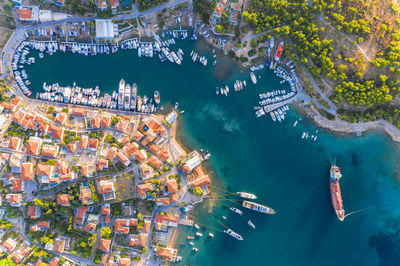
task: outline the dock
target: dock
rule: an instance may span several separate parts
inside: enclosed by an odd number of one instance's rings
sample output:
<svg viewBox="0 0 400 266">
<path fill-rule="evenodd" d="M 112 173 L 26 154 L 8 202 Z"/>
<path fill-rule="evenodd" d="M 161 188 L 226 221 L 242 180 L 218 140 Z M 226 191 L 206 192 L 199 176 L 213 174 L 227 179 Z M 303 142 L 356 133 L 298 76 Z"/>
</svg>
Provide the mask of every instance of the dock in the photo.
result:
<svg viewBox="0 0 400 266">
<path fill-rule="evenodd" d="M 297 93 L 296 95 L 286 100 L 279 102 L 270 104 L 263 106 L 265 112 L 268 113 L 275 110 L 275 109 L 279 108 L 288 104 L 290 104 L 297 99 L 299 94 Z"/>
</svg>

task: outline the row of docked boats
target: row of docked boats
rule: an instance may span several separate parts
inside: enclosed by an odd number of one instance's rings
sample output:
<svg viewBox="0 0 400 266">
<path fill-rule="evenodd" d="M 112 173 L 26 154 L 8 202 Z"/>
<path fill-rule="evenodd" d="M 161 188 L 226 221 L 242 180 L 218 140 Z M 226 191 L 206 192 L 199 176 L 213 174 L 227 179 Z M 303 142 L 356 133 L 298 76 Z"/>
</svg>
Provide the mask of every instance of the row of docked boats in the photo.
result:
<svg viewBox="0 0 400 266">
<path fill-rule="evenodd" d="M 264 64 L 262 64 L 255 66 L 251 66 L 250 69 L 252 72 L 264 69 Z"/>
<path fill-rule="evenodd" d="M 190 54 L 191 58 L 193 62 L 199 61 L 202 65 L 207 66 L 207 62 L 208 62 L 207 58 L 204 56 L 199 55 L 198 53 L 192 50 Z"/>
<path fill-rule="evenodd" d="M 307 132 L 303 132 L 301 138 L 305 140 L 310 139 L 310 140 L 315 142 L 317 139 L 318 138 L 317 135 L 315 135 L 311 133 Z M 318 131 L 314 132 L 317 133 L 318 133 Z"/>
</svg>

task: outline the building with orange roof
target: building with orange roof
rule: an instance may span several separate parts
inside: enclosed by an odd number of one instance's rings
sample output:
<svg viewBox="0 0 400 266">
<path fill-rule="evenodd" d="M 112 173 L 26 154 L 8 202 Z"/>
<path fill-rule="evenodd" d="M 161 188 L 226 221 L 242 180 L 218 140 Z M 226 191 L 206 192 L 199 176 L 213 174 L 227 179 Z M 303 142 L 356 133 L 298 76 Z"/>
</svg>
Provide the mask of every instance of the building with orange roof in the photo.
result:
<svg viewBox="0 0 400 266">
<path fill-rule="evenodd" d="M 79 198 L 81 201 L 83 205 L 93 204 L 94 203 L 92 197 L 92 192 L 89 186 L 86 186 L 81 183 L 80 190 Z"/>
<path fill-rule="evenodd" d="M 121 131 L 122 132 L 126 133 L 129 125 L 129 121 L 122 119 L 120 119 L 117 125 L 117 130 Z"/>
<path fill-rule="evenodd" d="M 15 96 L 12 101 L 12 102 L 14 105 L 18 105 L 21 101 L 21 100 L 22 99 L 17 96 Z"/>
<path fill-rule="evenodd" d="M 26 128 L 28 127 L 28 123 L 33 120 L 33 118 L 32 114 L 26 113 L 23 119 L 20 124 L 21 127 Z"/>
<path fill-rule="evenodd" d="M 85 116 L 87 112 L 86 110 L 82 109 L 72 109 L 71 115 L 76 116 Z"/>
<path fill-rule="evenodd" d="M 129 244 L 131 246 L 138 246 L 142 247 L 146 246 L 146 243 L 148 238 L 148 234 L 142 233 L 138 234 L 140 235 L 130 235 Z"/>
<path fill-rule="evenodd" d="M 160 135 L 162 136 L 166 134 L 167 131 L 165 127 L 163 126 L 158 127 L 155 131 L 156 132 Z"/>
<path fill-rule="evenodd" d="M 33 22 L 37 22 L 39 19 L 39 7 L 37 6 L 25 6 L 23 7 L 18 7 L 16 10 L 18 17 L 18 18 L 20 21 Z"/>
<path fill-rule="evenodd" d="M 15 192 L 19 192 L 23 191 L 23 187 L 22 180 L 20 179 L 13 179 L 12 184 L 12 191 Z"/>
<path fill-rule="evenodd" d="M 153 175 L 153 170 L 149 165 L 145 164 L 141 164 L 139 167 L 140 173 L 142 177 L 143 180 L 146 180 L 152 177 Z"/>
<path fill-rule="evenodd" d="M 48 133 L 49 125 L 43 121 L 41 121 L 38 127 L 38 130 L 42 132 L 44 136 L 45 135 Z"/>
<path fill-rule="evenodd" d="M 161 159 L 165 161 L 169 161 L 169 153 L 168 151 L 164 146 L 157 154 Z"/>
<path fill-rule="evenodd" d="M 5 101 L 0 104 L 3 106 L 3 107 L 11 112 L 14 112 L 15 111 L 17 106 L 9 102 L 5 102 Z"/>
<path fill-rule="evenodd" d="M 110 116 L 105 116 L 101 118 L 100 125 L 103 129 L 105 127 L 109 127 L 111 126 L 111 122 L 112 120 Z"/>
<path fill-rule="evenodd" d="M 49 183 L 49 179 L 54 177 L 54 166 L 41 163 L 39 163 L 36 168 L 36 175 L 39 183 Z"/>
<path fill-rule="evenodd" d="M 67 246 L 69 246 L 70 239 L 68 237 L 64 237 L 58 237 L 54 239 L 53 244 L 53 251 L 59 254 L 62 254 Z"/>
<path fill-rule="evenodd" d="M 82 165 L 81 167 L 81 171 L 80 173 L 82 177 L 89 177 L 93 176 L 94 172 L 94 166 L 90 165 L 92 166 L 86 165 Z"/>
<path fill-rule="evenodd" d="M 11 149 L 18 151 L 21 151 L 22 145 L 22 140 L 20 138 L 16 137 L 11 137 L 9 141 L 9 143 L 8 148 Z"/>
<path fill-rule="evenodd" d="M 156 199 L 156 203 L 159 207 L 161 205 L 165 206 L 171 204 L 169 197 L 164 197 L 166 198 L 158 198 Z"/>
<path fill-rule="evenodd" d="M 81 138 L 80 143 L 80 149 L 87 149 L 88 145 L 88 143 L 89 137 L 87 135 L 83 135 Z"/>
<path fill-rule="evenodd" d="M 137 131 L 136 131 L 134 135 L 133 134 L 133 138 L 137 141 L 141 141 L 139 140 L 144 136 L 141 132 Z"/>
<path fill-rule="evenodd" d="M 129 156 L 134 153 L 134 152 L 138 150 L 139 146 L 137 143 L 133 142 L 131 143 L 130 144 L 125 146 L 124 149 L 125 153 Z"/>
<path fill-rule="evenodd" d="M 35 219 L 40 218 L 41 214 L 41 210 L 40 206 L 28 206 L 27 211 L 27 216 L 31 219 Z"/>
<path fill-rule="evenodd" d="M 155 144 L 151 144 L 149 147 L 149 149 L 153 154 L 157 154 L 158 153 L 160 149 L 159 145 Z"/>
<path fill-rule="evenodd" d="M 141 149 L 143 150 L 138 150 L 133 153 L 135 160 L 140 161 L 138 162 L 142 163 L 147 160 L 147 155 L 145 151 L 146 150 Z"/>
<path fill-rule="evenodd" d="M 102 250 L 103 251 L 108 252 L 110 248 L 111 242 L 111 240 L 103 239 L 101 239 L 99 245 L 98 249 Z"/>
<path fill-rule="evenodd" d="M 22 206 L 22 195 L 20 194 L 7 194 L 6 197 L 7 202 L 12 206 L 14 207 L 18 207 Z"/>
<path fill-rule="evenodd" d="M 65 132 L 64 128 L 59 127 L 53 124 L 50 124 L 48 129 L 51 133 L 53 138 L 57 139 L 58 140 L 62 140 L 64 135 L 64 130 Z"/>
<path fill-rule="evenodd" d="M 111 200 L 116 198 L 115 191 L 114 182 L 111 180 L 101 180 L 99 183 L 100 194 L 102 194 L 104 200 Z"/>
<path fill-rule="evenodd" d="M 173 193 L 169 193 L 169 198 L 171 203 L 176 202 L 179 200 L 179 193 L 177 192 Z"/>
<path fill-rule="evenodd" d="M 171 179 L 167 181 L 167 185 L 168 191 L 169 193 L 173 193 L 178 192 L 178 187 L 177 183 L 175 179 Z"/>
<path fill-rule="evenodd" d="M 154 130 L 155 130 L 161 126 L 158 122 L 153 119 L 153 117 L 149 117 L 145 122 L 146 125 L 149 129 Z"/>
<path fill-rule="evenodd" d="M 106 215 L 110 215 L 111 212 L 110 205 L 111 204 L 107 203 L 103 205 L 101 209 L 101 215 L 108 216 Z"/>
<path fill-rule="evenodd" d="M 68 118 L 67 114 L 60 112 L 62 113 L 58 113 L 56 116 L 55 121 L 56 122 L 62 125 L 66 125 L 65 124 L 67 120 L 67 116 Z"/>
<path fill-rule="evenodd" d="M 56 158 L 58 154 L 59 148 L 59 146 L 44 144 L 42 147 L 42 156 L 44 156 Z"/>
<path fill-rule="evenodd" d="M 19 125 L 20 125 L 24 118 L 26 114 L 27 113 L 21 110 L 16 111 L 18 112 L 13 113 L 12 118 L 11 116 L 12 120 L 13 121 Z"/>
<path fill-rule="evenodd" d="M 96 116 L 92 118 L 90 122 L 91 126 L 91 127 L 96 129 L 100 128 L 100 116 Z"/>
<path fill-rule="evenodd" d="M 155 156 L 151 156 L 148 161 L 149 164 L 156 168 L 161 169 L 163 163 L 157 158 Z"/>
<path fill-rule="evenodd" d="M 71 143 L 67 145 L 68 151 L 71 153 L 75 153 L 76 151 L 76 143 Z"/>
<path fill-rule="evenodd" d="M 139 197 L 143 199 L 147 197 L 147 192 L 149 192 L 153 190 L 154 188 L 152 183 L 144 183 L 146 184 L 142 184 L 137 186 Z"/>
<path fill-rule="evenodd" d="M 57 204 L 63 206 L 70 206 L 70 200 L 69 202 L 70 195 L 68 194 L 58 194 L 57 199 Z"/>
<path fill-rule="evenodd" d="M 192 172 L 196 167 L 200 165 L 202 160 L 199 154 L 197 154 L 192 157 L 193 158 L 188 159 L 182 167 L 186 174 L 188 174 Z"/>
<path fill-rule="evenodd" d="M 83 229 L 84 232 L 87 232 L 93 234 L 95 232 L 96 228 L 96 224 L 93 223 L 89 223 L 85 225 Z"/>
<path fill-rule="evenodd" d="M 145 133 L 146 137 L 146 140 L 147 138 L 148 142 L 151 142 L 155 140 L 157 136 L 158 135 L 154 132 L 156 131 L 151 130 L 147 130 L 146 135 Z"/>
<path fill-rule="evenodd" d="M 74 217 L 74 225 L 81 226 L 82 226 L 85 220 L 87 215 L 86 216 L 88 209 L 89 211 L 89 207 L 79 207 L 76 212 L 76 213 Z"/>
<path fill-rule="evenodd" d="M 128 258 L 119 258 L 118 265 L 119 266 L 129 266 L 131 262 L 132 261 Z"/>
<path fill-rule="evenodd" d="M 98 145 L 98 139 L 94 138 L 89 138 L 88 145 L 89 149 L 95 151 L 97 149 Z"/>
<path fill-rule="evenodd" d="M 162 258 L 167 259 L 169 261 L 174 262 L 176 259 L 177 254 L 177 250 L 176 249 L 168 248 L 161 248 L 156 251 L 156 256 Z"/>
<path fill-rule="evenodd" d="M 116 147 L 113 147 L 109 148 L 109 149 L 106 154 L 106 158 L 112 161 L 114 160 L 118 151 Z"/>
<path fill-rule="evenodd" d="M 10 253 L 16 248 L 17 244 L 16 240 L 10 237 L 7 240 L 2 243 L 2 246 L 3 252 L 7 252 Z"/>
<path fill-rule="evenodd" d="M 130 144 L 130 139 L 127 137 L 125 136 L 119 139 L 118 138 L 118 142 L 122 145 L 120 146 L 124 146 L 128 144 L 129 142 Z"/>
<path fill-rule="evenodd" d="M 205 175 L 203 176 L 199 178 L 198 178 L 191 183 L 191 185 L 193 188 L 197 187 L 201 187 L 206 186 L 211 183 L 211 181 L 208 175 Z"/>
<path fill-rule="evenodd" d="M 19 249 L 14 250 L 11 254 L 11 255 L 14 260 L 14 262 L 19 263 L 21 262 L 24 257 L 25 259 L 25 257 L 30 249 L 31 249 L 30 244 L 29 245 L 28 241 L 25 241 L 17 248 Z"/>
<path fill-rule="evenodd" d="M 129 219 L 116 219 L 115 224 L 114 230 L 116 234 L 117 233 L 127 234 L 129 233 L 129 229 L 130 223 Z"/>
<path fill-rule="evenodd" d="M 42 145 L 42 141 L 40 138 L 34 137 L 30 137 L 26 144 L 26 148 L 25 153 L 32 155 L 38 155 L 40 150 L 40 146 Z"/>
<path fill-rule="evenodd" d="M 49 229 L 50 227 L 50 222 L 48 221 L 39 221 L 30 228 L 31 231 L 36 232 L 41 231 L 45 231 Z"/>
<path fill-rule="evenodd" d="M 168 225 L 169 226 L 176 227 L 178 226 L 179 216 L 180 215 L 174 214 L 176 215 L 166 214 L 161 214 L 159 211 L 156 215 L 155 219 L 155 223 L 164 223 Z"/>
<path fill-rule="evenodd" d="M 107 264 L 108 259 L 109 255 L 105 253 L 104 253 L 101 258 L 101 263 L 99 264 L 106 266 Z"/>
<path fill-rule="evenodd" d="M 121 150 L 117 152 L 116 157 L 117 157 L 119 162 L 121 162 L 126 168 L 131 162 L 127 156 L 126 156 Z"/>
<path fill-rule="evenodd" d="M 57 266 L 60 260 L 58 257 L 55 257 L 51 260 L 50 265 L 51 266 Z"/>
<path fill-rule="evenodd" d="M 102 158 L 98 159 L 96 166 L 96 169 L 99 171 L 103 171 L 108 169 L 109 165 L 109 161 L 105 159 L 100 159 Z"/>
</svg>

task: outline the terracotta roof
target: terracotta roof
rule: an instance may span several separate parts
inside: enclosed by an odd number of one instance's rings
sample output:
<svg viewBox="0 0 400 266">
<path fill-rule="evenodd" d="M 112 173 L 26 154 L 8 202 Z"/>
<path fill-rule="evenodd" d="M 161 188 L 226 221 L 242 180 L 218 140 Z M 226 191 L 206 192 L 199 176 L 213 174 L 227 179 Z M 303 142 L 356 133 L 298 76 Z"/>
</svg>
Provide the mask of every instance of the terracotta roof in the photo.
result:
<svg viewBox="0 0 400 266">
<path fill-rule="evenodd" d="M 108 151 L 106 155 L 106 158 L 112 161 L 112 159 L 113 161 L 117 153 L 117 148 L 113 147 L 111 147 Z"/>
<path fill-rule="evenodd" d="M 49 125 L 45 123 L 43 121 L 41 122 L 40 123 L 38 127 L 38 131 L 39 129 L 42 133 L 43 131 L 43 134 L 47 134 L 47 133 L 49 126 Z"/>
<path fill-rule="evenodd" d="M 91 119 L 91 127 L 94 128 L 100 128 L 100 117 L 98 116 L 94 117 Z"/>
<path fill-rule="evenodd" d="M 144 183 L 146 184 L 142 184 L 137 186 L 139 195 L 141 196 L 142 195 L 146 195 L 146 192 L 154 190 L 153 189 L 153 185 L 150 183 Z"/>
<path fill-rule="evenodd" d="M 127 145 L 129 142 L 130 144 L 130 142 L 129 138 L 125 136 L 126 137 L 124 137 L 119 140 L 119 143 L 123 146 Z"/>
<path fill-rule="evenodd" d="M 40 141 L 36 139 L 30 138 L 27 143 L 26 146 L 26 153 L 32 155 L 38 155 L 39 153 L 39 149 Z"/>
<path fill-rule="evenodd" d="M 22 99 L 17 96 L 15 96 L 12 102 L 14 105 L 18 105 L 20 102 L 21 100 Z"/>
<path fill-rule="evenodd" d="M 137 130 L 133 136 L 133 138 L 137 141 L 139 141 L 143 136 L 144 135 L 140 132 L 138 131 Z"/>
<path fill-rule="evenodd" d="M 114 231 L 117 233 L 121 233 L 128 234 L 129 232 L 129 221 L 126 219 L 116 219 L 115 224 Z"/>
<path fill-rule="evenodd" d="M 50 227 L 50 222 L 48 221 L 39 221 L 38 223 L 37 221 L 37 226 L 41 228 L 44 228 L 49 229 Z"/>
<path fill-rule="evenodd" d="M 102 265 L 106 265 L 109 255 L 107 254 L 103 254 L 101 259 L 101 263 Z"/>
<path fill-rule="evenodd" d="M 88 111 L 86 111 L 82 109 L 72 109 L 72 110 L 71 114 L 75 116 L 85 116 L 87 112 Z"/>
<path fill-rule="evenodd" d="M 157 158 L 153 156 L 151 156 L 148 161 L 148 163 L 155 167 L 159 169 L 161 169 L 162 165 L 162 162 Z"/>
<path fill-rule="evenodd" d="M 119 261 L 118 266 L 129 266 L 131 262 L 132 261 L 128 258 L 120 258 Z M 115 0 L 117 1 L 119 0 Z"/>
<path fill-rule="evenodd" d="M 21 200 L 21 194 L 7 194 L 7 196 L 9 200 L 10 203 L 19 203 Z"/>
<path fill-rule="evenodd" d="M 121 119 L 120 119 L 117 125 L 117 130 L 124 132 L 126 132 L 128 127 L 129 123 L 127 120 Z"/>
<path fill-rule="evenodd" d="M 67 115 L 64 113 L 59 113 L 56 115 L 55 122 L 56 122 L 63 125 L 63 123 L 64 125 L 67 119 Z"/>
<path fill-rule="evenodd" d="M 76 143 L 71 143 L 67 145 L 67 147 L 70 153 L 75 153 L 76 149 Z"/>
<path fill-rule="evenodd" d="M 86 212 L 89 210 L 89 207 L 79 207 L 76 215 L 74 218 L 74 224 L 78 224 L 81 225 L 83 224 Z"/>
<path fill-rule="evenodd" d="M 102 116 L 100 123 L 101 127 L 110 127 L 111 123 L 111 117 L 107 116 L 103 117 Z"/>
<path fill-rule="evenodd" d="M 22 20 L 32 20 L 33 16 L 33 14 L 32 9 L 28 9 L 24 8 L 25 9 L 18 8 L 16 9 L 18 16 L 18 18 Z"/>
<path fill-rule="evenodd" d="M 154 141 L 154 140 L 157 136 L 157 134 L 152 130 L 148 130 L 145 135 L 146 135 L 146 137 L 150 143 L 151 142 Z"/>
<path fill-rule="evenodd" d="M 179 196 L 178 192 L 174 192 L 176 193 L 169 193 L 169 198 L 171 202 L 177 202 L 179 200 Z"/>
<path fill-rule="evenodd" d="M 3 247 L 4 247 L 10 252 L 15 248 L 17 244 L 15 240 L 10 238 L 7 239 L 7 240 L 3 242 Z"/>
<path fill-rule="evenodd" d="M 165 134 L 167 130 L 162 126 L 159 127 L 155 130 L 157 133 L 161 135 Z"/>
<path fill-rule="evenodd" d="M 26 114 L 26 113 L 20 110 L 19 111 L 13 114 L 12 116 L 12 120 L 18 124 L 20 124 L 25 116 Z"/>
<path fill-rule="evenodd" d="M 137 143 L 133 142 L 128 145 L 124 147 L 124 149 L 128 156 L 132 154 L 133 152 L 137 151 L 137 150 L 139 146 Z"/>
<path fill-rule="evenodd" d="M 178 223 L 179 219 L 179 218 L 172 215 L 164 214 L 160 214 L 159 211 L 156 215 L 155 220 L 156 223 L 162 223 L 164 221 L 172 222 L 174 223 Z"/>
<path fill-rule="evenodd" d="M 158 153 L 160 149 L 159 145 L 155 144 L 153 144 L 149 146 L 149 148 L 152 153 L 156 154 Z"/>
<path fill-rule="evenodd" d="M 1 105 L 6 109 L 10 111 L 14 111 L 16 107 L 15 105 L 9 102 L 2 102 Z"/>
<path fill-rule="evenodd" d="M 206 176 L 202 176 L 202 177 L 197 179 L 190 184 L 194 187 L 201 187 L 209 184 L 211 181 L 208 175 L 204 175 Z"/>
<path fill-rule="evenodd" d="M 92 171 L 89 170 L 91 170 L 88 165 L 84 165 L 82 166 L 81 167 L 81 175 L 84 177 L 89 177 L 90 174 L 92 174 Z"/>
<path fill-rule="evenodd" d="M 158 153 L 158 155 L 162 160 L 167 161 L 169 159 L 169 155 L 168 151 L 164 146 Z"/>
<path fill-rule="evenodd" d="M 21 151 L 21 144 L 22 140 L 20 138 L 16 137 L 11 137 L 9 143 L 8 148 Z"/>
<path fill-rule="evenodd" d="M 146 220 L 145 218 L 144 222 L 144 226 L 142 230 L 143 231 L 147 233 L 149 233 L 150 227 L 151 225 L 151 221 L 150 220 Z"/>
<path fill-rule="evenodd" d="M 57 139 L 62 140 L 63 138 L 64 132 L 64 128 L 59 127 L 53 124 L 50 124 L 49 129 L 52 133 L 52 136 Z"/>
<path fill-rule="evenodd" d="M 52 259 L 50 265 L 51 266 L 57 266 L 60 260 L 58 257 L 56 257 Z"/>
<path fill-rule="evenodd" d="M 55 157 L 53 158 L 57 157 L 58 149 L 60 147 L 52 145 L 44 144 L 42 148 L 42 156 Z"/>
<path fill-rule="evenodd" d="M 111 218 L 108 216 L 106 216 L 105 219 L 105 223 L 110 223 Z"/>
<path fill-rule="evenodd" d="M 147 159 L 147 155 L 145 151 L 143 150 L 138 150 L 133 153 L 133 154 L 136 160 L 137 160 L 141 163 L 142 163 Z"/>
<path fill-rule="evenodd" d="M 50 177 L 52 177 L 53 173 L 54 166 L 43 164 L 39 163 L 36 168 L 36 175 Z"/>
<path fill-rule="evenodd" d="M 39 210 L 37 210 L 41 207 L 35 206 L 28 206 L 27 211 L 27 216 L 31 217 L 30 218 L 30 219 L 34 219 L 38 218 L 37 216 L 37 212 L 39 212 Z"/>
<path fill-rule="evenodd" d="M 96 167 L 98 171 L 100 171 L 104 169 L 107 169 L 109 164 L 108 161 L 109 160 L 103 159 L 99 159 L 97 163 L 97 166 Z"/>
<path fill-rule="evenodd" d="M 92 148 L 97 149 L 98 143 L 98 139 L 92 138 L 90 138 L 89 141 L 89 148 Z"/>
<path fill-rule="evenodd" d="M 44 118 L 38 114 L 36 114 L 34 118 L 34 122 L 39 123 L 43 122 L 44 120 Z"/>
<path fill-rule="evenodd" d="M 168 197 L 166 198 L 157 198 L 156 201 L 157 202 L 161 203 L 163 205 L 169 205 L 171 203 L 169 198 Z"/>
<path fill-rule="evenodd" d="M 178 191 L 178 187 L 177 183 L 175 179 L 170 179 L 172 180 L 168 180 L 167 183 L 168 192 L 171 193 L 177 192 Z"/>
<path fill-rule="evenodd" d="M 92 231 L 94 231 L 96 228 L 96 224 L 92 223 L 88 223 L 83 229 L 83 231 L 87 232 Z"/>
<path fill-rule="evenodd" d="M 20 179 L 13 179 L 12 184 L 12 191 L 15 192 L 21 192 L 22 190 L 22 180 Z"/>
<path fill-rule="evenodd" d="M 142 233 L 138 235 L 131 235 L 129 245 L 132 246 L 139 246 L 144 247 L 146 244 L 148 236 L 147 234 Z"/>
<path fill-rule="evenodd" d="M 100 242 L 98 249 L 100 249 L 100 250 L 108 252 L 111 244 L 111 240 L 101 239 Z"/>
<path fill-rule="evenodd" d="M 149 127 L 147 128 L 151 128 L 149 129 L 154 130 L 158 129 L 161 125 L 157 122 L 151 117 L 144 123 Z"/>
<path fill-rule="evenodd" d="M 60 205 L 65 205 L 65 206 L 69 205 L 69 199 L 70 195 L 68 194 L 58 194 L 57 199 L 57 204 Z"/>
<path fill-rule="evenodd" d="M 126 165 L 130 162 L 126 155 L 120 151 L 118 151 L 117 156 L 119 161 L 123 163 L 125 165 Z"/>
<path fill-rule="evenodd" d="M 137 226 L 138 223 L 138 219 L 134 218 L 130 218 L 130 220 L 129 225 L 132 226 Z"/>
<path fill-rule="evenodd" d="M 58 238 L 56 238 L 53 243 L 53 250 L 58 253 L 61 254 L 63 253 L 65 245 L 65 240 L 62 240 Z"/>
<path fill-rule="evenodd" d="M 142 175 L 145 176 L 149 175 L 151 172 L 152 168 L 146 164 L 141 164 L 139 167 L 140 170 Z"/>
<path fill-rule="evenodd" d="M 114 185 L 112 181 L 104 180 L 103 179 L 100 183 L 100 193 L 103 194 L 108 193 L 106 192 L 114 191 Z"/>
<path fill-rule="evenodd" d="M 81 137 L 80 144 L 80 149 L 87 149 L 88 145 L 88 143 L 89 137 L 86 135 L 85 135 Z"/>
<path fill-rule="evenodd" d="M 101 214 L 107 216 L 105 215 L 110 215 L 111 211 L 110 210 L 110 206 L 108 205 L 106 206 L 102 206 L 101 210 Z"/>
<path fill-rule="evenodd" d="M 84 205 L 88 204 L 88 200 L 91 199 L 92 199 L 92 192 L 90 188 L 88 187 L 81 187 L 80 191 L 79 198 Z"/>
<path fill-rule="evenodd" d="M 176 250 L 169 248 L 161 248 L 161 249 L 156 251 L 156 256 L 164 258 L 171 260 L 173 260 L 175 255 L 176 255 Z"/>
</svg>

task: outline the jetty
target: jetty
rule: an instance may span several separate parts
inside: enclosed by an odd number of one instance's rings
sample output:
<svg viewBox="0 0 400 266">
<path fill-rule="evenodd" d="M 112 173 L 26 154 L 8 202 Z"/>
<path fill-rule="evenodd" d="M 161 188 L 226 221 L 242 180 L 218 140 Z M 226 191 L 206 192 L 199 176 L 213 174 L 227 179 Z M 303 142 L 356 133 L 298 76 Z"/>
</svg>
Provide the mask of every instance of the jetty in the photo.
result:
<svg viewBox="0 0 400 266">
<path fill-rule="evenodd" d="M 274 110 L 284 106 L 290 104 L 294 101 L 299 97 L 299 96 L 298 92 L 296 95 L 286 100 L 280 102 L 268 104 L 263 106 L 264 110 L 266 113 L 269 112 L 274 111 Z"/>
</svg>

